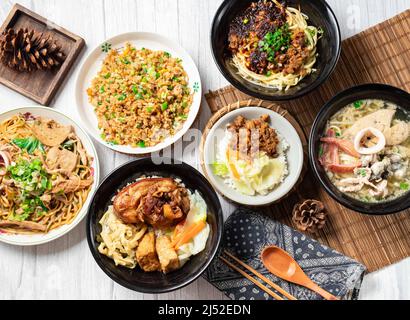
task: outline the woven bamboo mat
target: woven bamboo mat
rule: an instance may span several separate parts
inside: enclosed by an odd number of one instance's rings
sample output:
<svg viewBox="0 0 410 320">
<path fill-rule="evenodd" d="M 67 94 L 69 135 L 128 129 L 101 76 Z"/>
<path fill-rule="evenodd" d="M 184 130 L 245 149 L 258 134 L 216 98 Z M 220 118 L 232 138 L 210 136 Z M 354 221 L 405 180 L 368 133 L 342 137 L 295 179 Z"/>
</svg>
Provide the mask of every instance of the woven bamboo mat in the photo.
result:
<svg viewBox="0 0 410 320">
<path fill-rule="evenodd" d="M 410 9 L 343 42 L 341 58 L 335 71 L 325 84 L 314 92 L 303 98 L 280 104 L 286 109 L 299 121 L 307 136 L 315 117 L 322 105 L 337 93 L 354 85 L 372 82 L 387 83 L 410 92 Z M 326 227 L 316 236 L 317 240 L 365 264 L 370 272 L 375 271 L 410 256 L 410 210 L 394 215 L 373 217 L 365 216 L 347 209 L 335 202 L 317 183 L 309 171 L 299 188 L 299 193 L 294 193 L 278 204 L 266 208 L 266 212 L 277 220 L 292 226 L 291 214 L 294 204 L 299 201 L 300 197 L 321 199 L 325 204 L 329 212 L 329 216 Z M 227 105 L 251 98 L 230 86 L 219 90 L 207 93 L 206 99 L 213 113 Z"/>
</svg>

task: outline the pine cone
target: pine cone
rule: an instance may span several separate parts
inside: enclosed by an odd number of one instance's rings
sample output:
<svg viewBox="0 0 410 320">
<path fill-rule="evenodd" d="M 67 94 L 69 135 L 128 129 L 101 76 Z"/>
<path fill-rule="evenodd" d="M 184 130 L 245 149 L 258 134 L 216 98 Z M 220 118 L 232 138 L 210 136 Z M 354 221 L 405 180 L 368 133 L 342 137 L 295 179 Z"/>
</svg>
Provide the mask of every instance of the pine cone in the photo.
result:
<svg viewBox="0 0 410 320">
<path fill-rule="evenodd" d="M 29 72 L 40 69 L 44 70 L 47 69 L 58 68 L 66 58 L 60 47 L 53 39 L 50 35 L 46 35 L 42 33 L 38 33 L 33 30 L 23 29 L 19 29 L 17 32 L 11 28 L 4 31 L 0 38 L 0 60 L 3 64 L 20 72 L 25 71 Z"/>
<path fill-rule="evenodd" d="M 304 200 L 303 202 L 296 204 L 293 210 L 293 215 L 292 220 L 300 231 L 306 231 L 311 233 L 315 233 L 319 230 L 323 228 L 326 222 L 327 213 L 325 208 L 322 202 L 315 200 L 309 199 L 311 200 Z"/>
</svg>

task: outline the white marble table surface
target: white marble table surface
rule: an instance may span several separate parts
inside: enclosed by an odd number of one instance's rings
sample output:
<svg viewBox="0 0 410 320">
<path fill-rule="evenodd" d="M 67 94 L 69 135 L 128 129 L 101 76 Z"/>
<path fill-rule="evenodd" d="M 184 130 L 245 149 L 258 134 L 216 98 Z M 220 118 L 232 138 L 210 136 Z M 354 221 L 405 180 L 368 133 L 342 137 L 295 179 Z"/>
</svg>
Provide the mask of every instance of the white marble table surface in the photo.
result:
<svg viewBox="0 0 410 320">
<path fill-rule="evenodd" d="M 79 120 L 75 110 L 74 87 L 80 65 L 89 51 L 105 39 L 120 33 L 131 31 L 144 31 L 157 32 L 178 42 L 189 52 L 195 61 L 201 74 L 204 92 L 221 87 L 228 84 L 218 71 L 212 59 L 209 43 L 209 31 L 213 16 L 222 0 L 27 0 L 20 0 L 19 3 L 33 10 L 52 21 L 83 37 L 88 45 L 51 106 L 70 114 L 73 118 Z M 67 235 L 51 243 L 41 246 L 24 248 L 0 244 L 0 299 L 224 299 L 223 295 L 203 279 L 198 280 L 182 290 L 162 295 L 152 295 L 133 292 L 116 284 L 102 272 L 92 258 L 86 242 L 84 221 Z M 410 8 L 410 0 L 328 0 L 339 20 L 343 39 Z M 361 299 L 410 299 L 410 258 L 365 277 L 360 296 Z M 103 177 L 114 168 L 131 159 L 131 157 L 113 152 L 95 142 L 101 162 L 101 173 Z M 0 85 L 0 112 L 13 107 L 33 105 L 33 102 Z M 200 118 L 196 126 L 202 129 L 211 115 L 204 99 L 202 105 Z M 0 0 L 0 22 L 5 19 L 14 2 L 10 0 Z M 222 200 L 225 217 L 233 211 L 234 207 Z M 196 155 L 187 155 L 183 159 L 196 166 Z"/>
</svg>

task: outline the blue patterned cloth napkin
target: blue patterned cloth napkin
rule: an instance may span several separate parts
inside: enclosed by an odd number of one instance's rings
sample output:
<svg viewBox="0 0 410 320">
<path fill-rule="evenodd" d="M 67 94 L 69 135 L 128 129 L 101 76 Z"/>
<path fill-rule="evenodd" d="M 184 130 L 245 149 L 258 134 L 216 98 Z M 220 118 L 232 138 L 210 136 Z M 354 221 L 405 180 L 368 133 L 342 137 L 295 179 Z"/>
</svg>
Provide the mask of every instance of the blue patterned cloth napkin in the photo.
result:
<svg viewBox="0 0 410 320">
<path fill-rule="evenodd" d="M 266 270 L 260 259 L 260 254 L 264 247 L 271 245 L 275 245 L 285 250 L 292 255 L 309 277 L 320 286 L 334 295 L 342 299 L 357 299 L 360 287 L 366 270 L 364 266 L 356 261 L 338 252 L 327 247 L 299 232 L 287 226 L 248 209 L 240 208 L 235 211 L 228 219 L 225 224 L 223 242 L 220 250 L 225 249 L 261 273 L 300 300 L 311 300 L 322 299 L 320 296 L 306 288 L 291 284 L 276 277 Z M 229 299 L 246 300 L 269 300 L 273 298 L 237 272 L 232 270 L 216 257 L 203 276 L 213 285 L 223 292 Z"/>
</svg>

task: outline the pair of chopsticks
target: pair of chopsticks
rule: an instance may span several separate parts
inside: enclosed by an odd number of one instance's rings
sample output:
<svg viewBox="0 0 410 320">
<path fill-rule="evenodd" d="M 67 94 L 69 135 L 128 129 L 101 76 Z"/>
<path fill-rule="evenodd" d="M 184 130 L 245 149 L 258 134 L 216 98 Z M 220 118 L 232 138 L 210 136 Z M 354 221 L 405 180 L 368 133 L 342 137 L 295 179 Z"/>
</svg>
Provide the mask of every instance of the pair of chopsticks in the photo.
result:
<svg viewBox="0 0 410 320">
<path fill-rule="evenodd" d="M 257 277 L 262 280 L 266 283 L 272 288 L 276 291 L 281 294 L 285 297 L 290 300 L 297 300 L 296 298 L 282 288 L 254 269 L 230 253 L 228 251 L 224 250 L 222 255 L 219 257 L 226 265 L 246 278 L 252 282 L 261 289 L 267 293 L 271 296 L 276 300 L 284 300 L 284 298 L 279 295 L 275 292 L 240 268 L 228 259 L 231 259 L 239 265 L 249 271 Z"/>
</svg>

